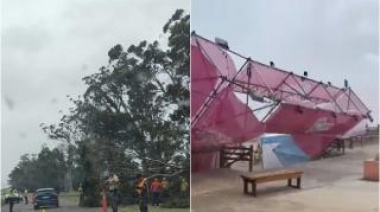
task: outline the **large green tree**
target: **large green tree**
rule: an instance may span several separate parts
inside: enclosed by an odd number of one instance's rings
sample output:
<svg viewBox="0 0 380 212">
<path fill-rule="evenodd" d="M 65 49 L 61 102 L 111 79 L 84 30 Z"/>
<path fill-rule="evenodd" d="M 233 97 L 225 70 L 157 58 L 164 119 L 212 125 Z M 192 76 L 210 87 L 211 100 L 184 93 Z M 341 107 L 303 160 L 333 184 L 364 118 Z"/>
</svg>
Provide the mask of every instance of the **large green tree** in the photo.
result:
<svg viewBox="0 0 380 212">
<path fill-rule="evenodd" d="M 122 45 L 117 45 L 108 52 L 109 58 L 109 65 L 101 68 L 100 72 L 84 78 L 88 88 L 84 96 L 84 100 L 76 105 L 82 116 L 86 126 L 86 131 L 94 136 L 102 147 L 127 150 L 141 161 L 142 167 L 145 173 L 157 161 L 169 163 L 177 153 L 183 153 L 188 142 L 189 124 L 189 88 L 189 16 L 184 16 L 182 10 L 178 10 L 164 27 L 164 31 L 168 36 L 168 47 L 163 46 L 157 41 L 150 43 L 143 41 L 136 45 L 132 45 L 124 52 Z M 113 155 L 104 155 L 111 161 Z M 110 169 L 114 169 L 111 162 Z"/>
<path fill-rule="evenodd" d="M 75 170 L 73 174 L 81 179 L 84 185 L 85 205 L 92 205 L 96 204 L 95 198 L 102 176 L 110 172 L 120 175 L 124 186 L 139 172 L 147 176 L 182 176 L 189 178 L 189 77 L 189 49 L 190 34 L 189 30 L 190 18 L 183 10 L 177 10 L 163 27 L 163 34 L 165 38 L 154 42 L 142 41 L 136 45 L 132 45 L 124 49 L 122 45 L 116 45 L 108 51 L 109 63 L 105 66 L 100 68 L 98 72 L 83 79 L 87 87 L 86 91 L 83 96 L 71 100 L 75 106 L 61 120 L 58 125 L 41 125 L 50 138 L 67 142 L 71 146 L 75 146 L 75 155 L 70 154 L 69 167 Z"/>
</svg>

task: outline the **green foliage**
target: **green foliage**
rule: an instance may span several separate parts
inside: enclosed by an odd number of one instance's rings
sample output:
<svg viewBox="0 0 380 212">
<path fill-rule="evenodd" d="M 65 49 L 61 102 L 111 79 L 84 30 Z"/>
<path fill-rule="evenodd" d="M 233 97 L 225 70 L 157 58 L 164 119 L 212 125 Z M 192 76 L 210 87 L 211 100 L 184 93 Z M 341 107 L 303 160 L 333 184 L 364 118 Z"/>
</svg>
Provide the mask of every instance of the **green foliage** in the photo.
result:
<svg viewBox="0 0 380 212">
<path fill-rule="evenodd" d="M 109 50 L 108 54 L 110 61 L 111 61 L 115 60 L 119 58 L 123 50 L 121 45 L 119 44 L 115 46 L 110 50 Z"/>
<path fill-rule="evenodd" d="M 46 147 L 42 147 L 40 153 L 36 156 L 25 155 L 21 156 L 20 161 L 16 167 L 12 171 L 9 176 L 10 180 L 10 185 L 20 190 L 28 189 L 28 190 L 32 191 L 38 188 L 45 187 L 52 187 L 62 191 L 63 187 L 64 175 L 67 170 L 64 157 L 64 153 L 60 150 L 56 148 L 51 150 Z"/>
</svg>

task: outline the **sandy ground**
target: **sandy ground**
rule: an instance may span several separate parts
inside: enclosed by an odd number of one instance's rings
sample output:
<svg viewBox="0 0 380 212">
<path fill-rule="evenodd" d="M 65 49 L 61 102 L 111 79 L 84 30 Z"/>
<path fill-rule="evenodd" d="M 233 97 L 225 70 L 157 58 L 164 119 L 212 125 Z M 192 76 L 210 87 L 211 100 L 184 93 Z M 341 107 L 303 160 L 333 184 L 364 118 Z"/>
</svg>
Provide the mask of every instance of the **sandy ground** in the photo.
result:
<svg viewBox="0 0 380 212">
<path fill-rule="evenodd" d="M 379 183 L 366 181 L 362 181 L 363 165 L 363 161 L 369 158 L 373 158 L 379 148 L 378 144 L 369 144 L 362 147 L 357 147 L 346 151 L 346 155 L 305 163 L 297 167 L 303 169 L 305 174 L 302 180 L 302 189 L 300 190 L 287 187 L 285 181 L 272 182 L 258 185 L 257 197 L 248 196 L 243 194 L 242 187 L 242 183 L 239 177 L 241 173 L 247 174 L 248 167 L 246 163 L 237 164 L 231 169 L 220 169 L 212 172 L 192 174 L 192 212 L 230 211 L 281 212 L 296 212 L 300 211 L 311 212 L 341 212 L 352 212 L 356 211 L 361 212 L 379 212 Z M 261 166 L 256 166 L 254 170 L 260 170 Z"/>
</svg>

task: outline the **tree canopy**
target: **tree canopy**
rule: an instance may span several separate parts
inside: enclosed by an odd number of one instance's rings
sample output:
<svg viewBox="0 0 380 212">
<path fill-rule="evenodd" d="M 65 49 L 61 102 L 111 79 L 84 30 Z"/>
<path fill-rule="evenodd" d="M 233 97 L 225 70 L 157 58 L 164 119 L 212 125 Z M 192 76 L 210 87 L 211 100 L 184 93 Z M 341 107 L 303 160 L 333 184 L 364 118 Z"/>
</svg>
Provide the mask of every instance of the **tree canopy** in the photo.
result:
<svg viewBox="0 0 380 212">
<path fill-rule="evenodd" d="M 10 178 L 10 184 L 19 189 L 25 189 L 34 190 L 38 188 L 45 187 L 52 187 L 58 190 L 63 190 L 65 172 L 67 171 L 67 168 L 64 157 L 64 152 L 58 148 L 50 149 L 44 145 L 38 155 L 32 155 L 26 154 L 20 157 L 20 161 L 16 167 L 12 171 L 9 176 Z"/>
</svg>

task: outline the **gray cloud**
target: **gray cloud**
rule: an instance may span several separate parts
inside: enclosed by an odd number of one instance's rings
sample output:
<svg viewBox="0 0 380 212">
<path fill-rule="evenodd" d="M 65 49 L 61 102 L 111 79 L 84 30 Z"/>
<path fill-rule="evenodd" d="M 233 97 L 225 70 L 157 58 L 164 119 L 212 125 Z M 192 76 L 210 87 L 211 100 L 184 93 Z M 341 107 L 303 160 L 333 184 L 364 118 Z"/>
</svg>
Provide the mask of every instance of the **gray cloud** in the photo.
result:
<svg viewBox="0 0 380 212">
<path fill-rule="evenodd" d="M 21 26 L 13 26 L 3 29 L 2 35 L 3 39 L 4 48 L 19 51 L 23 51 L 27 53 L 32 54 L 36 53 L 40 51 L 47 46 L 50 41 L 51 43 L 51 37 L 47 30 L 41 26 L 37 25 L 25 27 Z"/>
<path fill-rule="evenodd" d="M 13 100 L 7 97 L 4 97 L 4 101 L 9 110 L 13 110 L 13 109 L 15 105 Z"/>
</svg>

